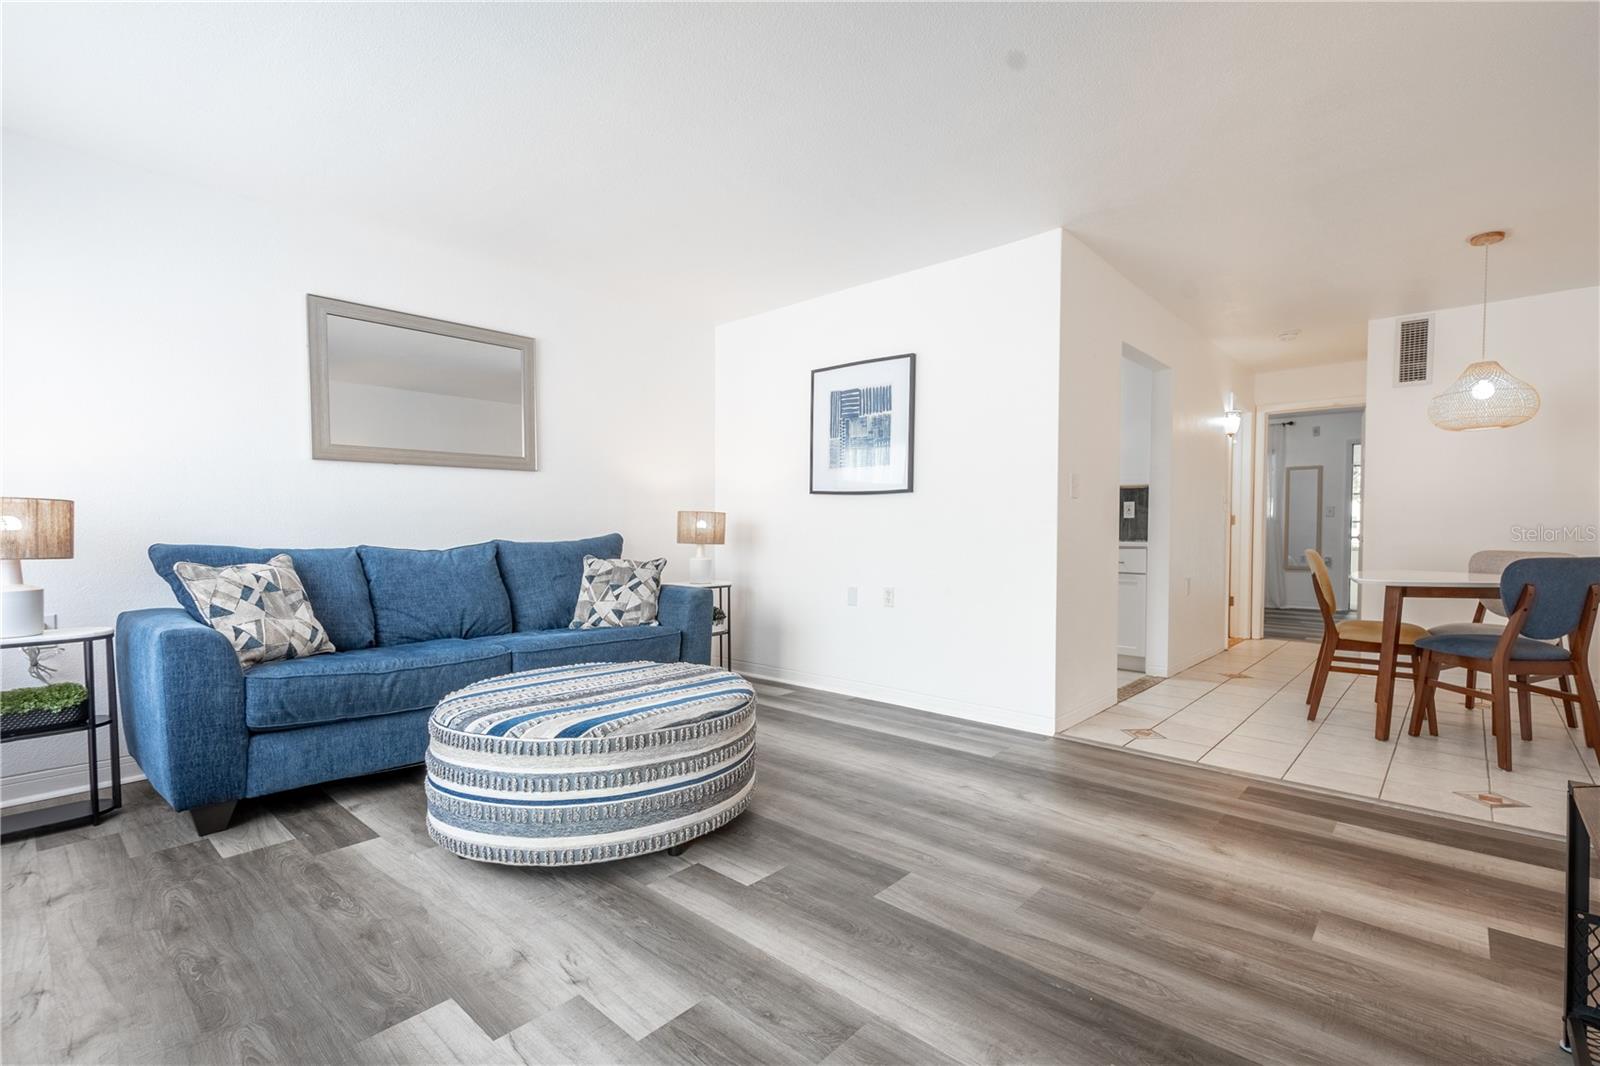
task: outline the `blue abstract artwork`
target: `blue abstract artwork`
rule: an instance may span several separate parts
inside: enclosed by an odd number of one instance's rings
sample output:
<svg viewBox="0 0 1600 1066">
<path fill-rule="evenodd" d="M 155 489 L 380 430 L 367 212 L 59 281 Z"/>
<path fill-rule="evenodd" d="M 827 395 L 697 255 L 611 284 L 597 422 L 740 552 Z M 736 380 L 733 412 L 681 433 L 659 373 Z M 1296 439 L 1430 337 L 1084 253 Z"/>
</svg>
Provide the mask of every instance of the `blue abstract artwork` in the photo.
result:
<svg viewBox="0 0 1600 1066">
<path fill-rule="evenodd" d="M 887 466 L 891 461 L 893 402 L 893 388 L 890 384 L 830 391 L 829 400 L 829 431 L 828 464 L 830 469 L 840 469 Z"/>
<path fill-rule="evenodd" d="M 832 495 L 912 492 L 913 452 L 916 394 L 915 353 L 861 360 L 813 370 L 811 376 L 809 452 L 811 493 Z"/>
</svg>

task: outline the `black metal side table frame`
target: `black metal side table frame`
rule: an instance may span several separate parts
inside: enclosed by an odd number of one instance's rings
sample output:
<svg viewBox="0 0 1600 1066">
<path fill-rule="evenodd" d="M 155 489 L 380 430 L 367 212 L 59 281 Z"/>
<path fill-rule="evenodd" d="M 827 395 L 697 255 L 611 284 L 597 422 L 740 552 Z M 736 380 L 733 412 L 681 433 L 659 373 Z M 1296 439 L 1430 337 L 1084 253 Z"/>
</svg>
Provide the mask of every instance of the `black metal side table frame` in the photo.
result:
<svg viewBox="0 0 1600 1066">
<path fill-rule="evenodd" d="M 2 645 L 7 648 L 80 644 L 83 650 L 84 686 L 88 695 L 89 712 L 84 723 L 4 738 L 4 744 L 82 731 L 86 737 L 89 783 L 88 798 L 12 815 L 0 815 L 0 842 L 33 833 L 97 823 L 105 816 L 121 808 L 121 761 L 113 631 L 107 627 L 94 629 L 49 631 L 35 637 L 6 639 Z M 98 731 L 107 728 L 110 757 L 110 804 L 102 804 L 99 768 Z M 94 646 L 102 641 L 104 670 L 107 714 L 99 715 Z"/>
<path fill-rule="evenodd" d="M 713 660 L 720 659 L 720 665 L 723 669 L 732 670 L 732 616 L 731 583 L 711 583 L 700 586 L 711 589 L 713 596 L 713 607 L 723 612 L 723 619 L 720 625 L 713 621 L 712 642 L 718 653 Z"/>
</svg>

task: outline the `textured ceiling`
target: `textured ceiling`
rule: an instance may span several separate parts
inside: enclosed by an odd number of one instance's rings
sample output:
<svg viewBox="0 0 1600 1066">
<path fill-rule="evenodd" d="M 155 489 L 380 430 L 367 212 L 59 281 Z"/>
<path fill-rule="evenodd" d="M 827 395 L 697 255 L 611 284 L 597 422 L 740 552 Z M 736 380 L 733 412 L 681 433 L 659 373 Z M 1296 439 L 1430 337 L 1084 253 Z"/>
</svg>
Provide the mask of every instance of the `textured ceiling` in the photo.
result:
<svg viewBox="0 0 1600 1066">
<path fill-rule="evenodd" d="M 927 5 L 11 5 L 4 7 L 6 126 L 97 154 L 314 209 L 336 209 L 439 240 L 521 258 L 540 270 L 629 294 L 647 291 L 720 321 L 1065 226 L 1240 360 L 1284 366 L 1362 356 L 1368 317 L 1476 301 L 1480 261 L 1463 239 L 1480 228 L 1509 228 L 1513 238 L 1494 253 L 1497 297 L 1595 284 L 1600 277 L 1600 127 L 1597 4 Z"/>
</svg>

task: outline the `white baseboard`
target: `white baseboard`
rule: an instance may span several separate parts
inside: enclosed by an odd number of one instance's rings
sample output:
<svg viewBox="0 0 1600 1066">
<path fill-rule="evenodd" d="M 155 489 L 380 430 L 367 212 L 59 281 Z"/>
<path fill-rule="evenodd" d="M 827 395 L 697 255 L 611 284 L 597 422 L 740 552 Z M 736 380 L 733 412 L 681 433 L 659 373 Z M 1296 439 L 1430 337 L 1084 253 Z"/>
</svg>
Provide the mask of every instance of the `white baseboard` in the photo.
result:
<svg viewBox="0 0 1600 1066">
<path fill-rule="evenodd" d="M 1053 719 L 1031 715 L 1005 708 L 967 702 L 915 691 L 742 660 L 734 660 L 734 670 L 744 676 L 781 685 L 791 684 L 851 697 L 870 699 L 963 720 L 998 726 L 1035 734 L 1051 735 Z"/>
<path fill-rule="evenodd" d="M 5 775 L 0 782 L 0 808 L 87 793 L 88 789 L 87 763 Z M 137 763 L 129 756 L 124 756 L 121 761 L 123 784 L 146 779 Z M 102 789 L 109 787 L 110 765 L 108 760 L 100 763 L 100 780 Z"/>
</svg>

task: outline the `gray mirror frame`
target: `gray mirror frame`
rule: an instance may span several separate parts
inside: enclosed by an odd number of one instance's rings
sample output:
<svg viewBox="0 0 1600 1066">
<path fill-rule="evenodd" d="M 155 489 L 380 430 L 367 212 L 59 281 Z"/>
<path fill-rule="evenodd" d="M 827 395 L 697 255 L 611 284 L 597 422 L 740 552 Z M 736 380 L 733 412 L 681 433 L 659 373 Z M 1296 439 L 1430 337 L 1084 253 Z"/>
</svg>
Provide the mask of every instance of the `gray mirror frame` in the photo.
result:
<svg viewBox="0 0 1600 1066">
<path fill-rule="evenodd" d="M 309 294 L 307 300 L 311 385 L 312 459 L 411 465 L 423 465 L 537 471 L 537 421 L 534 341 L 528 337 Z M 523 456 L 507 456 L 339 444 L 331 441 L 331 413 L 328 396 L 327 317 L 332 315 L 517 349 L 522 354 L 523 407 Z"/>
</svg>

